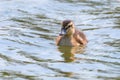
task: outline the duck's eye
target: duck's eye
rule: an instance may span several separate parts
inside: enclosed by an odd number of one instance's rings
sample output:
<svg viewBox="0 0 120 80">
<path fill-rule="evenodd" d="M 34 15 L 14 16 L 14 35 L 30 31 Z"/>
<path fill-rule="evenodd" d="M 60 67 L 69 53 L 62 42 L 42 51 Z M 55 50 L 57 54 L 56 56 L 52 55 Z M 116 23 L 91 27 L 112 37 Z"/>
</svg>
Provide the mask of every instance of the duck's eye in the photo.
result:
<svg viewBox="0 0 120 80">
<path fill-rule="evenodd" d="M 67 27 L 70 28 L 72 26 L 70 25 Z"/>
<path fill-rule="evenodd" d="M 66 30 L 70 28 L 70 26 L 68 26 L 65 28 Z"/>
<path fill-rule="evenodd" d="M 66 30 L 70 28 L 71 26 L 72 28 L 72 25 L 68 25 L 68 26 L 64 28 Z"/>
<path fill-rule="evenodd" d="M 70 28 L 71 27 L 73 26 L 71 25 L 69 25 L 66 29 Z"/>
</svg>

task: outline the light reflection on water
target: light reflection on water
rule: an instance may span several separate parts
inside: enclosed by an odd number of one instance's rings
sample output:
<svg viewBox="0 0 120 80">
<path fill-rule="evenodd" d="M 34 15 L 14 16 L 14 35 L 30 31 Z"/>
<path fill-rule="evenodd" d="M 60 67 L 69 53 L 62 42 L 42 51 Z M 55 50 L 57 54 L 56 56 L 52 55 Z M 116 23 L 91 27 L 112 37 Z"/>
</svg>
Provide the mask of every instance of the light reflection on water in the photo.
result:
<svg viewBox="0 0 120 80">
<path fill-rule="evenodd" d="M 27 80 L 25 79 L 33 80 L 89 80 L 87 79 L 94 80 L 120 80 L 120 64 L 119 60 L 120 60 L 120 22 L 120 0 L 102 0 L 104 1 L 96 0 L 50 0 L 52 1 L 46 0 L 8 0 L 4 0 L 0 2 L 0 47 L 1 45 L 0 52 L 0 80 Z M 89 42 L 85 48 L 77 47 L 57 47 L 55 44 L 55 37 L 59 34 L 61 21 L 65 19 L 72 19 L 75 23 L 75 24 L 78 29 L 82 29 L 85 33 L 87 37 Z"/>
<path fill-rule="evenodd" d="M 65 62 L 72 62 L 76 60 L 75 55 L 75 54 L 79 53 L 79 54 L 84 52 L 84 47 L 71 47 L 63 46 L 59 46 L 58 49 L 61 53 L 63 53 L 61 56 L 63 57 Z"/>
</svg>

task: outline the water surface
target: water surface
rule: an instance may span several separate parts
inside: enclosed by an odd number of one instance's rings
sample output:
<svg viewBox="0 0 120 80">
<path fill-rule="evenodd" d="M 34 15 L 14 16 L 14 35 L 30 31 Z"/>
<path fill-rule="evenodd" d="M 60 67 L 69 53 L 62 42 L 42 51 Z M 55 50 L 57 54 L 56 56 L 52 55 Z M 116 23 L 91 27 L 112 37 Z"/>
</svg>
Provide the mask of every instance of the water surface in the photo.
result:
<svg viewBox="0 0 120 80">
<path fill-rule="evenodd" d="M 120 78 L 120 21 L 120 1 L 118 0 L 61 0 L 1 0 L 0 5 L 0 79 L 3 80 L 119 80 Z M 87 37 L 89 42 L 85 48 L 76 47 L 70 48 L 72 47 L 57 47 L 55 44 L 55 39 L 60 31 L 61 21 L 65 19 L 69 19 L 73 20 L 77 28 L 83 30 Z"/>
</svg>

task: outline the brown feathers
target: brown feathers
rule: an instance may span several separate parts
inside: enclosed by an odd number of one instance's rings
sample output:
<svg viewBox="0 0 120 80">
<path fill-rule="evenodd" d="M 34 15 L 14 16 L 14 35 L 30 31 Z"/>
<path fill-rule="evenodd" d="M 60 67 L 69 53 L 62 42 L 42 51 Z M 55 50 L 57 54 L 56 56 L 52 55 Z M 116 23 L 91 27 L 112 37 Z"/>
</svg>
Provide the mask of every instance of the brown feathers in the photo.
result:
<svg viewBox="0 0 120 80">
<path fill-rule="evenodd" d="M 86 45 L 87 44 L 87 40 L 86 37 L 83 32 L 76 29 L 75 30 L 74 23 L 70 20 L 64 20 L 62 23 L 61 34 L 57 37 L 56 41 L 56 45 L 61 46 L 73 46 Z M 62 34 L 62 29 L 64 32 L 64 34 Z"/>
</svg>

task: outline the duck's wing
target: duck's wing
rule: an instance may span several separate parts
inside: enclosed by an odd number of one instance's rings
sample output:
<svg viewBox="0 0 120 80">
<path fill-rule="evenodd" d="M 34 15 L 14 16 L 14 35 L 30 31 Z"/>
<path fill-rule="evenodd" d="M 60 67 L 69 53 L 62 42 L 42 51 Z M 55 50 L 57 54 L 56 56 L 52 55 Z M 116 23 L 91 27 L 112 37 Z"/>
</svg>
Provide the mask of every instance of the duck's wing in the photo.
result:
<svg viewBox="0 0 120 80">
<path fill-rule="evenodd" d="M 78 43 L 85 45 L 86 45 L 88 41 L 87 40 L 85 35 L 82 31 L 76 30 L 75 29 L 74 37 Z"/>
<path fill-rule="evenodd" d="M 56 45 L 59 45 L 60 41 L 62 38 L 62 36 L 60 34 L 56 39 Z"/>
</svg>

